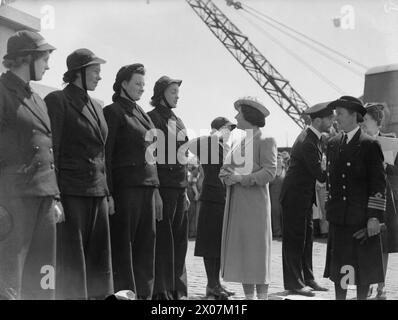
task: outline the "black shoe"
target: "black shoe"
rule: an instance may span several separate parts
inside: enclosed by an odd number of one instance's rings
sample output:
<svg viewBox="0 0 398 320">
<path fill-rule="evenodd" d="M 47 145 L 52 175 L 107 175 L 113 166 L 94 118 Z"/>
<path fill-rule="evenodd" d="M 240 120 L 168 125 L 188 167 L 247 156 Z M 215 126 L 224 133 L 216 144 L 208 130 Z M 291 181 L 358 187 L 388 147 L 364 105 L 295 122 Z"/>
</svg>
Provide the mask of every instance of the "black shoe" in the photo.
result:
<svg viewBox="0 0 398 320">
<path fill-rule="evenodd" d="M 311 280 L 307 282 L 306 285 L 310 287 L 315 291 L 328 291 L 328 289 L 319 285 L 315 280 Z"/>
<path fill-rule="evenodd" d="M 213 288 L 207 286 L 206 289 L 206 297 L 214 297 L 216 301 L 217 300 L 228 300 L 228 294 L 221 288 L 222 287 L 218 285 Z"/>
<path fill-rule="evenodd" d="M 375 298 L 377 300 L 387 300 L 386 291 L 384 289 L 380 290 L 378 288 L 377 293 L 377 294 Z"/>
<path fill-rule="evenodd" d="M 314 297 L 315 295 L 315 294 L 311 289 L 307 287 L 302 287 L 304 288 L 289 290 L 294 294 L 296 294 L 305 296 L 310 297 Z"/>
</svg>

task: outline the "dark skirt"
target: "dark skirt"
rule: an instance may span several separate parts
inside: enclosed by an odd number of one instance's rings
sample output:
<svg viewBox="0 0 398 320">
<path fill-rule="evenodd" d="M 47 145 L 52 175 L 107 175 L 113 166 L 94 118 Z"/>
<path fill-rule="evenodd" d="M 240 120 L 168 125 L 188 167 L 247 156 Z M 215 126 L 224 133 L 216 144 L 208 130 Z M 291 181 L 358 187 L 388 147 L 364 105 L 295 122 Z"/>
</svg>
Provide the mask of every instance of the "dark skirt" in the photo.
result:
<svg viewBox="0 0 398 320">
<path fill-rule="evenodd" d="M 209 258 L 219 258 L 221 255 L 221 247 L 222 231 L 223 219 L 225 203 L 219 203 L 207 201 L 200 201 L 200 205 L 198 221 L 196 242 L 194 255 Z"/>
<path fill-rule="evenodd" d="M 346 281 L 348 278 L 348 270 L 355 270 L 353 281 L 347 284 L 354 285 L 365 285 L 384 282 L 381 238 L 380 235 L 374 236 L 366 240 L 365 244 L 361 244 L 357 239 L 353 238 L 353 234 L 361 228 L 353 226 L 343 226 L 330 224 L 329 234 L 327 248 L 327 253 L 324 277 L 329 278 L 334 282 L 338 283 L 342 280 Z"/>
</svg>

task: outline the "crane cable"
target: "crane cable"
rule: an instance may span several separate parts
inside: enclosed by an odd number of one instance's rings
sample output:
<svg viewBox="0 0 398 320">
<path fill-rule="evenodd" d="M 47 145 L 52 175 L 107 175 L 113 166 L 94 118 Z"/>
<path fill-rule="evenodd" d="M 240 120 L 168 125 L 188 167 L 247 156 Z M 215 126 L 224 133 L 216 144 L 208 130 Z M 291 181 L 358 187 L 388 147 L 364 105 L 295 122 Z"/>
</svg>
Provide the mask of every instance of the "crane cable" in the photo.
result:
<svg viewBox="0 0 398 320">
<path fill-rule="evenodd" d="M 264 34 L 274 42 L 277 44 L 290 55 L 307 67 L 310 70 L 319 78 L 326 83 L 337 92 L 338 92 L 343 95 L 347 93 L 335 83 L 329 79 L 321 73 L 314 67 L 307 62 L 298 55 L 294 53 L 281 42 L 274 37 L 263 28 L 254 22 L 243 15 L 238 11 L 239 15 L 255 28 L 259 31 Z"/>
<path fill-rule="evenodd" d="M 351 72 L 357 76 L 362 78 L 363 76 L 363 72 L 361 72 L 336 59 L 330 55 L 324 52 L 312 45 L 306 42 L 283 30 L 269 22 L 259 17 L 252 13 L 245 10 L 244 11 L 246 12 L 250 15 L 259 20 L 266 23 L 282 33 L 283 33 L 291 38 L 317 52 L 321 55 L 327 58 L 333 62 L 339 65 L 345 69 Z"/>
<path fill-rule="evenodd" d="M 359 67 L 364 69 L 368 69 L 368 66 L 365 65 L 341 53 L 334 49 L 329 47 L 318 41 L 309 37 L 306 35 L 271 17 L 247 5 L 242 4 L 242 9 L 247 12 L 254 13 L 260 16 L 261 16 L 262 20 L 268 24 L 274 26 L 268 21 L 264 19 L 267 19 L 296 34 L 304 38 L 309 41 L 314 43 L 319 46 L 333 53 L 347 61 L 348 63 L 357 65 Z"/>
</svg>

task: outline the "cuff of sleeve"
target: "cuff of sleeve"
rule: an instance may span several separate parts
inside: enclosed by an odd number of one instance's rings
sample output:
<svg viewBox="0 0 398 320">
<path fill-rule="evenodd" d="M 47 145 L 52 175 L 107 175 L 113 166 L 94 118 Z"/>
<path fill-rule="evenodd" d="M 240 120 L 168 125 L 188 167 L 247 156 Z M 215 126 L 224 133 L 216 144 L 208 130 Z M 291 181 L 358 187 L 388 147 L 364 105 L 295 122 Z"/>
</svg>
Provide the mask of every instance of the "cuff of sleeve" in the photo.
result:
<svg viewBox="0 0 398 320">
<path fill-rule="evenodd" d="M 377 196 L 377 195 L 375 196 L 370 196 L 368 202 L 368 209 L 380 210 L 380 211 L 384 212 L 386 209 L 386 199 L 383 197 Z"/>
<path fill-rule="evenodd" d="M 380 223 L 384 222 L 384 218 L 383 211 L 378 210 L 374 209 L 369 209 L 368 207 L 367 213 L 368 219 L 372 218 L 376 218 L 378 219 Z"/>
<path fill-rule="evenodd" d="M 254 182 L 251 176 L 249 175 L 244 175 L 243 177 L 242 175 L 241 185 L 246 186 L 250 186 L 254 184 Z"/>
<path fill-rule="evenodd" d="M 393 167 L 395 167 L 390 164 L 386 164 L 386 166 L 385 170 L 387 175 L 393 175 Z"/>
<path fill-rule="evenodd" d="M 383 215 L 386 209 L 386 199 L 382 197 L 378 196 L 372 196 L 370 197 L 369 197 L 367 214 L 369 219 L 370 218 L 378 218 L 380 222 L 381 221 L 383 220 Z"/>
</svg>

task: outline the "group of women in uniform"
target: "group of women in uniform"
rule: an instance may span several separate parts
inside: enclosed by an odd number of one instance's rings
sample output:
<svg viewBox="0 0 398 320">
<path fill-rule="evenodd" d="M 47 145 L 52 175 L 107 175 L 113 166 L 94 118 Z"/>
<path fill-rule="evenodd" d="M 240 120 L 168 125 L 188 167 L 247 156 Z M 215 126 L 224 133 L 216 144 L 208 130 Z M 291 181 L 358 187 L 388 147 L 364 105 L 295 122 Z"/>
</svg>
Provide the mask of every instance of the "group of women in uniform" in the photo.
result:
<svg viewBox="0 0 398 320">
<path fill-rule="evenodd" d="M 127 290 L 134 291 L 138 299 L 184 299 L 188 296 L 185 260 L 188 240 L 187 164 L 176 159 L 180 148 L 191 149 L 193 144 L 186 135 L 184 123 L 175 113 L 182 81 L 163 76 L 155 84 L 151 101 L 152 111 L 145 113 L 138 103 L 145 89 L 145 67 L 138 63 L 120 67 L 113 86 L 113 103 L 103 109 L 87 92 L 95 90 L 100 79 L 101 65 L 106 62 L 87 49 L 74 50 L 66 59 L 67 70 L 62 77 L 66 88 L 48 94 L 43 100 L 30 89 L 29 82 L 40 80 L 47 69 L 50 54 L 54 49 L 37 32 L 19 31 L 9 39 L 3 64 L 9 70 L 1 76 L 0 141 L 0 220 L 0 297 L 8 298 L 102 299 L 116 292 Z M 205 139 L 212 153 L 216 142 L 216 157 L 198 151 L 205 173 L 195 254 L 203 257 L 208 277 L 207 294 L 226 300 L 232 293 L 220 284 L 220 270 L 224 280 L 241 282 L 248 298 L 253 298 L 255 286 L 260 299 L 266 298 L 269 275 L 271 236 L 270 208 L 268 184 L 276 174 L 276 145 L 273 139 L 263 137 L 261 131 L 269 112 L 258 100 L 248 97 L 235 101 L 237 127 L 246 132 L 246 137 L 231 146 L 226 143 L 234 125 L 222 117 L 212 123 L 213 134 Z M 54 283 L 43 287 L 42 268 L 45 264 L 54 267 Z"/>
</svg>

